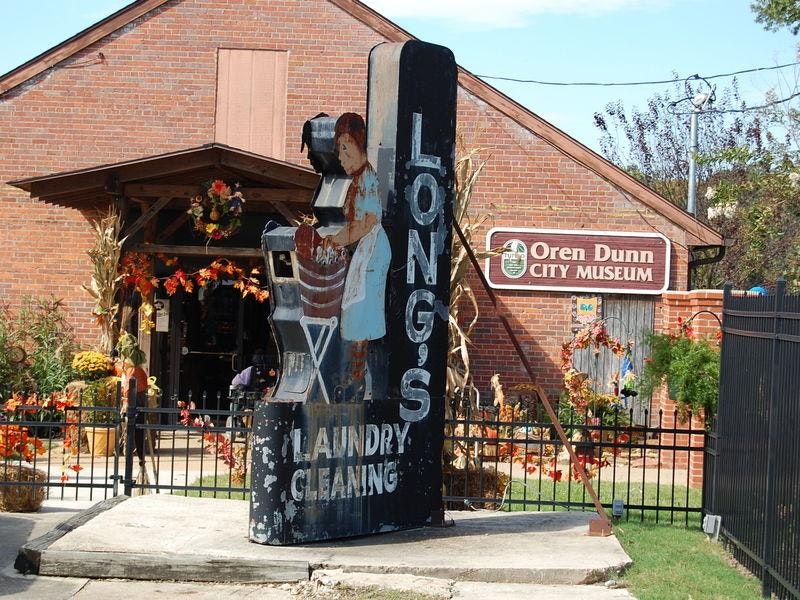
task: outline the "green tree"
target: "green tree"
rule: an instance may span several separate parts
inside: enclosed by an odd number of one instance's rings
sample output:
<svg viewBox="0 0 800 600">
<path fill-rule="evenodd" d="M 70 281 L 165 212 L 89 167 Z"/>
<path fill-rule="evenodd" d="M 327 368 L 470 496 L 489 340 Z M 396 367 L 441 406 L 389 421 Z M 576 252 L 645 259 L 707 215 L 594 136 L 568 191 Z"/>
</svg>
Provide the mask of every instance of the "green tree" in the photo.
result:
<svg viewBox="0 0 800 600">
<path fill-rule="evenodd" d="M 774 144 L 770 148 L 759 150 L 744 147 L 720 150 L 701 157 L 700 161 L 713 169 L 714 173 L 705 192 L 713 204 L 709 214 L 712 223 L 734 242 L 725 259 L 718 269 L 722 280 L 730 281 L 744 288 L 767 282 L 772 282 L 781 277 L 787 279 L 787 288 L 800 291 L 800 174 L 796 154 L 789 151 L 785 146 Z"/>
<path fill-rule="evenodd" d="M 759 111 L 735 112 L 744 108 L 735 83 L 718 93 L 716 102 L 703 112 L 699 119 L 697 215 L 723 234 L 732 244 L 721 263 L 703 266 L 695 271 L 693 286 L 707 288 L 721 287 L 727 280 L 744 289 L 785 275 L 791 288 L 800 289 L 800 256 L 797 250 L 800 237 L 798 230 L 797 171 L 797 112 L 784 103 Z M 688 103 L 674 100 L 692 98 L 701 88 L 688 82 L 666 93 L 656 93 L 649 99 L 645 110 L 626 110 L 620 102 L 608 105 L 604 112 L 595 114 L 595 123 L 602 133 L 601 150 L 605 156 L 681 208 L 686 208 L 689 137 Z M 692 256 L 697 259 L 702 255 L 700 250 Z"/>
<path fill-rule="evenodd" d="M 678 206 L 685 208 L 687 201 L 688 151 L 690 143 L 689 134 L 688 101 L 704 88 L 693 80 L 674 85 L 671 91 L 653 94 L 648 100 L 645 108 L 626 109 L 621 101 L 609 104 L 594 116 L 595 126 L 601 131 L 600 150 L 608 159 L 624 168 L 635 177 Z M 705 112 L 698 122 L 698 154 L 739 147 L 763 147 L 767 138 L 761 117 L 757 115 Z M 739 108 L 743 105 L 735 81 L 731 86 L 716 92 L 715 111 Z M 698 180 L 701 186 L 712 176 L 712 167 L 699 165 Z M 705 212 L 707 204 L 703 198 L 698 198 L 698 214 Z"/>
<path fill-rule="evenodd" d="M 797 35 L 800 30 L 800 2 L 797 0 L 757 0 L 751 4 L 751 9 L 755 13 L 757 22 L 764 24 L 765 29 L 772 31 L 776 31 L 783 27 L 790 27 L 793 34 Z"/>
</svg>

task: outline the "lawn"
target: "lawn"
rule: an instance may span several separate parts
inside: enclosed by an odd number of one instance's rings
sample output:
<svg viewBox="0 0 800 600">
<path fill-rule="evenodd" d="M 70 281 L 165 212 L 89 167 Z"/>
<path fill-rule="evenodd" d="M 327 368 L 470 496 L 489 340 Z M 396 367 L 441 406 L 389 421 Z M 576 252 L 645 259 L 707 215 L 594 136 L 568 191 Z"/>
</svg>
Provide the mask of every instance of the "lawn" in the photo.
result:
<svg viewBox="0 0 800 600">
<path fill-rule="evenodd" d="M 687 512 L 680 509 L 688 507 L 700 510 L 702 499 L 701 490 L 684 486 L 634 482 L 618 482 L 613 486 L 609 481 L 604 481 L 596 488 L 601 502 L 610 506 L 615 497 L 625 501 L 625 514 L 622 521 L 635 521 L 667 523 L 673 522 L 699 527 L 701 520 L 700 512 Z M 586 510 L 593 510 L 591 497 L 580 482 L 561 481 L 557 482 L 543 477 L 540 484 L 539 478 L 534 477 L 525 481 L 517 479 L 513 480 L 509 497 L 505 505 L 512 511 L 525 510 L 561 511 L 566 510 L 569 503 L 584 503 Z M 581 506 L 573 506 L 570 510 L 580 510 Z M 669 509 L 671 505 L 677 509 L 671 514 Z M 644 506 L 660 508 L 643 508 Z"/>
<path fill-rule="evenodd" d="M 626 513 L 622 520 L 667 523 L 674 522 L 699 527 L 701 519 L 699 512 L 684 513 L 679 507 L 688 507 L 700 509 L 701 503 L 701 490 L 679 486 L 634 483 L 619 482 L 612 488 L 611 482 L 602 482 L 598 489 L 601 502 L 610 505 L 615 497 L 626 500 Z M 584 502 L 586 510 L 593 510 L 590 497 L 581 483 L 564 481 L 556 482 L 543 478 L 540 486 L 538 478 L 531 478 L 526 481 L 514 479 L 503 508 L 512 511 L 536 510 L 549 511 L 559 511 L 568 510 L 567 503 L 577 504 L 570 510 L 581 510 L 580 504 Z M 192 497 L 206 497 L 245 500 L 249 500 L 249 493 L 222 491 L 190 490 L 185 494 Z M 210 488 L 217 487 L 228 488 L 231 484 L 227 475 L 209 475 L 191 482 L 191 486 Z M 628 508 L 628 502 L 633 506 L 665 507 L 658 509 Z M 678 507 L 673 513 L 666 509 L 671 506 Z M 244 487 L 249 487 L 249 477 Z"/>
<path fill-rule="evenodd" d="M 623 574 L 623 583 L 638 600 L 754 600 L 760 598 L 760 582 L 754 577 L 743 573 L 718 542 L 710 541 L 701 531 L 690 528 L 658 525 L 652 523 L 622 522 L 614 525 L 614 532 L 625 550 L 633 561 L 633 566 Z"/>
<path fill-rule="evenodd" d="M 232 491 L 192 490 L 184 491 L 177 491 L 175 495 L 185 495 L 191 497 L 197 497 L 227 499 L 242 500 L 249 500 L 250 492 Z M 228 474 L 222 475 L 208 475 L 194 481 L 190 484 L 193 487 L 211 488 L 215 487 L 226 488 L 232 487 L 240 488 L 240 486 L 232 483 Z M 241 487 L 249 489 L 250 485 L 250 479 L 248 475 L 245 484 Z"/>
</svg>

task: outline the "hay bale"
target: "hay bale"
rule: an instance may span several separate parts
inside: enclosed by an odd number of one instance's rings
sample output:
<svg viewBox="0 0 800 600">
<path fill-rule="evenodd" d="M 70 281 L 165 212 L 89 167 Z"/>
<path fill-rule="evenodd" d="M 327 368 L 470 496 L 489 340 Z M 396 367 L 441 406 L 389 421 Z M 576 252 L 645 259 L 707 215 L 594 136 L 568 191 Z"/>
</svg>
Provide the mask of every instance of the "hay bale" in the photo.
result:
<svg viewBox="0 0 800 600">
<path fill-rule="evenodd" d="M 47 473 L 22 465 L 1 465 L 0 470 L 0 511 L 7 512 L 35 512 L 40 509 L 46 493 Z M 42 482 L 42 486 L 18 485 L 13 485 L 13 482 Z"/>
<path fill-rule="evenodd" d="M 460 468 L 448 464 L 443 466 L 443 479 L 446 495 L 473 498 L 485 498 L 489 502 L 472 502 L 473 507 L 478 508 L 495 509 L 501 504 L 510 478 L 507 475 L 492 468 L 476 468 L 471 465 L 468 469 Z M 459 510 L 466 509 L 465 505 L 450 502 L 449 510 Z"/>
</svg>

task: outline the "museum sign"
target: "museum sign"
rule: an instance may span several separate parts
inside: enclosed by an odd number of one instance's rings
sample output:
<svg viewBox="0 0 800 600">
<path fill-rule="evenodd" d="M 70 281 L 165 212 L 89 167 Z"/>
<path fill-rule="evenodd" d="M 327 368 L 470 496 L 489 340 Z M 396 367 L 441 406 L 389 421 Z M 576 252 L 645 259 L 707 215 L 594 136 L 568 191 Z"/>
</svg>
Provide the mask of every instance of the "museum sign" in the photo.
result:
<svg viewBox="0 0 800 600">
<path fill-rule="evenodd" d="M 623 233 L 600 231 L 511 228 L 500 227 L 491 229 L 487 235 L 487 249 L 503 249 L 502 253 L 486 259 L 485 273 L 491 287 L 499 289 L 522 289 L 564 291 L 578 291 L 635 294 L 660 294 L 669 288 L 670 242 L 664 235 L 656 233 Z"/>
</svg>

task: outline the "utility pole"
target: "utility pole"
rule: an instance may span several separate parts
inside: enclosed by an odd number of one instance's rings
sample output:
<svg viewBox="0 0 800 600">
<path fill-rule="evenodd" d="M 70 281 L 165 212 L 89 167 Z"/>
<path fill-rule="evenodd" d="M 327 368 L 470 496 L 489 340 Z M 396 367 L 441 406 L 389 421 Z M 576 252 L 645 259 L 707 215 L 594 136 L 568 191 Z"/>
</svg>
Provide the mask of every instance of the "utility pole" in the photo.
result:
<svg viewBox="0 0 800 600">
<path fill-rule="evenodd" d="M 710 98 L 709 94 L 699 93 L 692 100 L 693 109 L 690 114 L 690 137 L 688 186 L 687 211 L 694 216 L 696 216 L 696 190 L 697 186 L 696 165 L 696 156 L 698 149 L 698 115 Z"/>
</svg>

